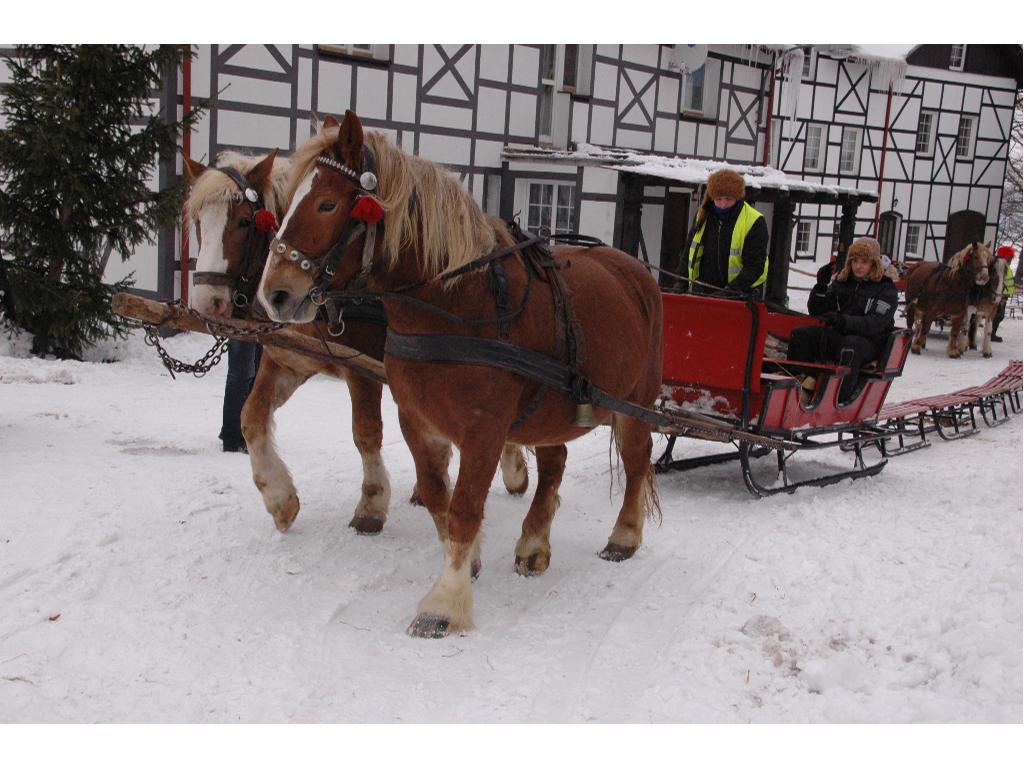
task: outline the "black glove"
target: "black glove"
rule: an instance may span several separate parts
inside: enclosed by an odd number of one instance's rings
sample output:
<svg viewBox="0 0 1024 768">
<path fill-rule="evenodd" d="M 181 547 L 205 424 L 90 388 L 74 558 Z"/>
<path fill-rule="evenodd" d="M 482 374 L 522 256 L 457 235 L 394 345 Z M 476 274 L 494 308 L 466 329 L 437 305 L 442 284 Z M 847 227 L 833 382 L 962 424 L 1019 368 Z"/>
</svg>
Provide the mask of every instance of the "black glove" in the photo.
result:
<svg viewBox="0 0 1024 768">
<path fill-rule="evenodd" d="M 827 327 L 831 328 L 837 331 L 842 331 L 845 327 L 845 319 L 843 315 L 833 310 L 822 315 L 821 318 Z"/>
<path fill-rule="evenodd" d="M 832 277 L 832 263 L 827 263 L 817 271 L 816 276 L 817 284 L 824 287 L 828 285 Z"/>
</svg>

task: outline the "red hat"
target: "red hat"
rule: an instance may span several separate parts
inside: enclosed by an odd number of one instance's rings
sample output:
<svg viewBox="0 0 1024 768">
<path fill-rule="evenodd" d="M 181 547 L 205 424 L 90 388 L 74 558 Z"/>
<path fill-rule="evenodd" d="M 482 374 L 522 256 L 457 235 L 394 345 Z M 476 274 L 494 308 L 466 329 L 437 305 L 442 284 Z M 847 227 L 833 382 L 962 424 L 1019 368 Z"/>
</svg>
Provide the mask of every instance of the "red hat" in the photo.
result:
<svg viewBox="0 0 1024 768">
<path fill-rule="evenodd" d="M 996 252 L 997 257 L 1008 261 L 1013 259 L 1016 254 L 1013 246 L 1007 245 L 999 247 Z"/>
</svg>

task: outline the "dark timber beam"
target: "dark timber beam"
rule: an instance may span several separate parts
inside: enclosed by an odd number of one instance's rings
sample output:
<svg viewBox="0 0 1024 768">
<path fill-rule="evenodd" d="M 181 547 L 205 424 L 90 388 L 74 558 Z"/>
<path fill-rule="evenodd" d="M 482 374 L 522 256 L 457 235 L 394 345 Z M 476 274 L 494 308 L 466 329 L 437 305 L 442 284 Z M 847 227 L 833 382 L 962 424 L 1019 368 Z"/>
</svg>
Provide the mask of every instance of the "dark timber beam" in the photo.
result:
<svg viewBox="0 0 1024 768">
<path fill-rule="evenodd" d="M 794 217 L 795 205 L 791 200 L 781 200 L 774 205 L 769 245 L 769 269 L 766 282 L 765 295 L 766 301 L 784 306 L 787 302 L 788 291 L 789 257 L 792 231 L 795 223 Z"/>
<path fill-rule="evenodd" d="M 621 173 L 619 179 L 619 198 L 621 202 L 617 209 L 621 213 L 616 218 L 615 239 L 614 246 L 636 257 L 640 256 L 641 219 L 643 192 L 644 186 L 642 177 L 629 173 Z"/>
</svg>

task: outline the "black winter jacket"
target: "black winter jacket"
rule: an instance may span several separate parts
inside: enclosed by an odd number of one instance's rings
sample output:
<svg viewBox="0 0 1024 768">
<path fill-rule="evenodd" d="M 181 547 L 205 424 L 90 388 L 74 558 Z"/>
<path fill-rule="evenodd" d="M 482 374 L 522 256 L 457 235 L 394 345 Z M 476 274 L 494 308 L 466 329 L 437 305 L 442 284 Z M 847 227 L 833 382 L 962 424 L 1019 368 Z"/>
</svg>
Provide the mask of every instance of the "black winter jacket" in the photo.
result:
<svg viewBox="0 0 1024 768">
<path fill-rule="evenodd" d="M 700 271 L 696 279 L 709 285 L 741 292 L 749 292 L 753 283 L 763 272 L 766 259 L 769 235 L 764 216 L 758 218 L 744 240 L 741 271 L 732 283 L 728 283 L 728 260 L 734 226 L 744 203 L 740 200 L 729 212 L 723 222 L 715 214 L 710 200 L 705 209 L 705 228 L 702 238 L 703 252 L 700 263 Z M 688 257 L 693 238 L 700 227 L 699 223 L 690 234 L 684 259 Z M 714 292 L 713 288 L 696 285 L 692 288 L 695 293 Z"/>
<path fill-rule="evenodd" d="M 892 280 L 884 276 L 877 282 L 868 279 L 858 280 L 851 275 L 846 282 L 833 281 L 830 285 L 819 281 L 813 289 L 808 301 L 808 312 L 813 315 L 822 315 L 829 312 L 839 312 L 844 318 L 843 333 L 862 336 L 882 345 L 888 333 L 892 331 L 898 302 L 898 292 Z"/>
</svg>

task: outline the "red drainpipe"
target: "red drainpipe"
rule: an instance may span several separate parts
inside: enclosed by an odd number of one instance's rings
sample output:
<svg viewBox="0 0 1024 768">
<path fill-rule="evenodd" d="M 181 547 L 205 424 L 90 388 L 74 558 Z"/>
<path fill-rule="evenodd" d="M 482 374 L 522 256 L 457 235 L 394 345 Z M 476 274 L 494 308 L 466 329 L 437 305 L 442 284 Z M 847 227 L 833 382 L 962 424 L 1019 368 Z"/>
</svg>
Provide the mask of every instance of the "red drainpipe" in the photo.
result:
<svg viewBox="0 0 1024 768">
<path fill-rule="evenodd" d="M 180 297 L 183 304 L 188 305 L 189 281 L 189 266 L 190 238 L 188 219 L 183 210 L 181 224 L 181 240 L 180 263 L 181 280 L 180 287 Z M 182 94 L 182 103 L 183 115 L 187 115 L 191 108 L 191 45 L 183 57 L 182 68 L 183 81 Z M 190 157 L 191 141 L 191 128 L 183 130 L 182 147 L 183 160 Z"/>
<path fill-rule="evenodd" d="M 770 84 L 767 107 L 767 111 L 765 131 L 765 141 L 763 153 L 763 165 L 768 166 L 770 158 L 772 116 L 774 95 L 776 80 L 776 57 L 773 57 L 771 72 Z"/>
<path fill-rule="evenodd" d="M 888 91 L 887 104 L 885 119 L 885 128 L 883 136 L 883 144 L 879 167 L 878 196 L 874 220 L 874 234 L 877 238 L 880 218 L 880 208 L 886 155 L 887 151 L 887 142 L 890 126 L 890 119 L 892 99 L 892 84 L 890 83 Z"/>
</svg>

